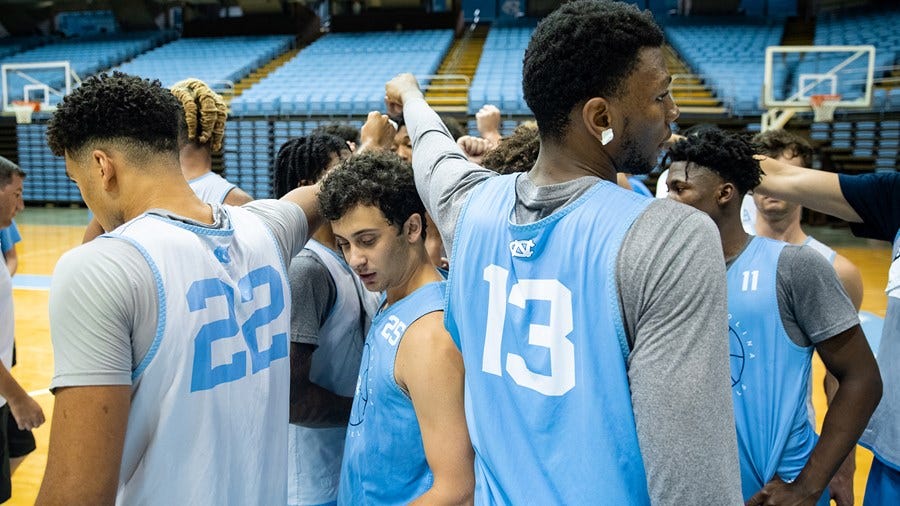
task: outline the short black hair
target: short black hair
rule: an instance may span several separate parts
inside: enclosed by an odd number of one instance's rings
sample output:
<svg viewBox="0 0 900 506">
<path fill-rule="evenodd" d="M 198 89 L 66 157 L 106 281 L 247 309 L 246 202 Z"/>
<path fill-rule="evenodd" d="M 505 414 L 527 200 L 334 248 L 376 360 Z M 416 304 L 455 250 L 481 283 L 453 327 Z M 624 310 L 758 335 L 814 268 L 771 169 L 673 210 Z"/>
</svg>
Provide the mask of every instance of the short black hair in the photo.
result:
<svg viewBox="0 0 900 506">
<path fill-rule="evenodd" d="M 483 158 L 481 165 L 502 174 L 506 174 L 529 171 L 535 164 L 538 156 L 540 145 L 539 133 L 534 122 L 526 122 L 516 127 L 512 135 L 503 138 L 495 148 L 487 152 Z"/>
<path fill-rule="evenodd" d="M 319 126 L 312 131 L 311 134 L 330 134 L 341 138 L 347 142 L 351 142 L 357 145 L 360 145 L 360 130 L 357 128 L 345 123 L 330 123 L 328 124 Z"/>
<path fill-rule="evenodd" d="M 753 144 L 758 153 L 774 158 L 776 158 L 787 152 L 791 158 L 799 157 L 803 167 L 811 167 L 814 155 L 814 150 L 811 144 L 804 138 L 783 129 L 776 129 L 756 134 L 753 138 Z"/>
<path fill-rule="evenodd" d="M 26 177 L 26 173 L 16 164 L 4 157 L 0 156 L 0 188 L 4 188 L 11 183 L 14 175 L 17 175 L 23 179 Z"/>
<path fill-rule="evenodd" d="M 561 140 L 567 129 L 571 111 L 577 105 L 594 97 L 619 97 L 623 82 L 633 72 L 638 60 L 640 50 L 646 47 L 662 47 L 664 36 L 649 11 L 641 11 L 634 5 L 607 0 L 578 0 L 562 5 L 540 23 L 532 36 L 524 56 L 523 77 L 524 97 L 536 120 L 543 138 Z"/>
<path fill-rule="evenodd" d="M 402 231 L 402 226 L 412 214 L 421 214 L 423 226 L 423 238 L 425 234 L 425 208 L 416 189 L 411 166 L 398 156 L 390 151 L 376 150 L 353 155 L 330 172 L 322 181 L 318 199 L 323 216 L 330 221 L 337 220 L 358 205 L 364 205 L 378 207 L 390 223 Z"/>
<path fill-rule="evenodd" d="M 313 183 L 317 181 L 328 167 L 332 155 L 339 155 L 344 150 L 350 150 L 344 139 L 333 135 L 320 133 L 307 136 L 290 139 L 281 146 L 276 158 L 274 177 L 275 198 L 280 198 L 297 187 L 300 182 L 305 180 Z"/>
<path fill-rule="evenodd" d="M 754 157 L 755 152 L 750 142 L 739 134 L 727 132 L 717 129 L 709 129 L 690 136 L 675 143 L 670 149 L 665 159 L 670 163 L 682 161 L 695 164 L 714 172 L 727 182 L 734 184 L 742 196 L 760 184 L 762 173 L 759 163 Z"/>
<path fill-rule="evenodd" d="M 96 141 L 125 141 L 127 146 L 151 153 L 170 153 L 177 157 L 179 149 L 179 134 L 184 132 L 184 112 L 180 101 L 157 80 L 150 80 L 114 71 L 111 75 L 104 73 L 86 80 L 70 94 L 65 97 L 51 118 L 47 130 L 48 145 L 56 156 L 62 156 L 67 152 L 77 152 L 87 144 Z"/>
</svg>

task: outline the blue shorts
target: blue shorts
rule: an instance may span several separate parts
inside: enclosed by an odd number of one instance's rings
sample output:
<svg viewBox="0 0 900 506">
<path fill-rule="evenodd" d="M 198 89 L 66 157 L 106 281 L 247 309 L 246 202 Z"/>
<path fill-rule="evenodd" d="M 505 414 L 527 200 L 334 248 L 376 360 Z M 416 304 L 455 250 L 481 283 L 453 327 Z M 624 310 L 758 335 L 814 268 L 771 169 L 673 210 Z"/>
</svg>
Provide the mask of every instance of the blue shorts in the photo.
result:
<svg viewBox="0 0 900 506">
<path fill-rule="evenodd" d="M 863 506 L 893 506 L 900 505 L 900 471 L 892 468 L 884 464 L 877 457 L 873 459 L 871 470 L 868 478 Z"/>
</svg>

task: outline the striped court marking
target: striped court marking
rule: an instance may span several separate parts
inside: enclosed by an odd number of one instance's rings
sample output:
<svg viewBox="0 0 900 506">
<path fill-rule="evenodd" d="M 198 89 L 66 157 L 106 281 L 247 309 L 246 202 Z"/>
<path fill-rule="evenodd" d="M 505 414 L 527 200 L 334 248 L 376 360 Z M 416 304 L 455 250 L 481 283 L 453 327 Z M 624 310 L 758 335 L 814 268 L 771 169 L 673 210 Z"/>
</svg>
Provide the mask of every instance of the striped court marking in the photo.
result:
<svg viewBox="0 0 900 506">
<path fill-rule="evenodd" d="M 13 288 L 15 289 L 30 290 L 47 291 L 50 287 L 51 276 L 45 275 L 39 275 L 17 274 L 12 278 Z"/>
</svg>

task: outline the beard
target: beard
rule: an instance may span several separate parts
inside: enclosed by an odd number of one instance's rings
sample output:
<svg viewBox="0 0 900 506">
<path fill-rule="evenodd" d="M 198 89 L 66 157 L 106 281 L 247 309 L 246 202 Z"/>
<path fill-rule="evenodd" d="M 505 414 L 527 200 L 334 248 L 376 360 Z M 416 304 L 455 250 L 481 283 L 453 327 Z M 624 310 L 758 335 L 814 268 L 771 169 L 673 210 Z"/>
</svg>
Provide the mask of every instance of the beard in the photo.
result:
<svg viewBox="0 0 900 506">
<path fill-rule="evenodd" d="M 623 140 L 622 148 L 624 153 L 622 162 L 619 166 L 625 172 L 637 175 L 642 175 L 650 173 L 657 166 L 656 159 L 650 160 L 640 152 L 635 142 L 633 137 L 629 136 Z"/>
</svg>

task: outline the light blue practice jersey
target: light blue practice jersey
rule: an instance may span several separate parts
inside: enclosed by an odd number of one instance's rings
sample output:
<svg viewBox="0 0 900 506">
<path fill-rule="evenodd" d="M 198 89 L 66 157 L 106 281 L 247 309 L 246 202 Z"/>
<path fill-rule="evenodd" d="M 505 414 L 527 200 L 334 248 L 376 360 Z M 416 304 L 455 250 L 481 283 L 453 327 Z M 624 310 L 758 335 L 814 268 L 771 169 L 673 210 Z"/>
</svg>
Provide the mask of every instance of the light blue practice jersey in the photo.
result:
<svg viewBox="0 0 900 506">
<path fill-rule="evenodd" d="M 626 363 L 630 351 L 621 316 L 615 272 L 622 240 L 632 224 L 652 200 L 608 182 L 599 182 L 571 204 L 532 224 L 513 224 L 516 175 L 491 177 L 473 190 L 459 218 L 451 263 L 446 324 L 463 355 L 466 371 L 466 417 L 475 452 L 476 504 L 649 504 L 646 475 L 636 433 Z"/>
<path fill-rule="evenodd" d="M 444 281 L 427 284 L 378 313 L 373 320 L 365 344 L 347 434 L 341 471 L 338 503 L 342 505 L 378 505 L 407 504 L 431 488 L 434 476 L 427 464 L 419 424 L 410 398 L 395 381 L 394 367 L 397 351 L 407 328 L 424 315 L 443 310 Z"/>
<path fill-rule="evenodd" d="M 253 212 L 237 207 L 225 207 L 230 226 L 214 230 L 151 214 L 143 214 L 96 240 L 125 240 L 142 253 L 155 277 L 159 308 L 156 338 L 132 375 L 132 392 L 116 504 L 250 504 L 285 505 L 287 498 L 286 460 L 288 435 L 289 373 L 288 345 L 290 293 L 280 247 L 270 230 Z"/>
<path fill-rule="evenodd" d="M 783 325 L 777 299 L 777 271 L 778 259 L 786 243 L 762 237 L 755 237 L 727 270 L 729 319 L 729 333 L 732 387 L 744 499 L 748 500 L 776 475 L 788 482 L 794 480 L 806 463 L 817 441 L 817 435 L 809 421 L 806 400 L 814 347 L 800 347 L 791 340 Z"/>
</svg>

